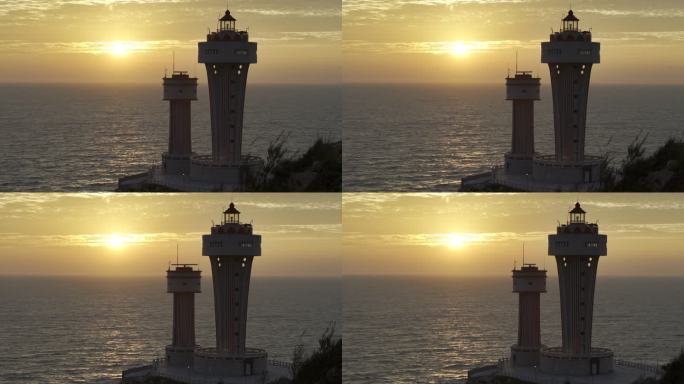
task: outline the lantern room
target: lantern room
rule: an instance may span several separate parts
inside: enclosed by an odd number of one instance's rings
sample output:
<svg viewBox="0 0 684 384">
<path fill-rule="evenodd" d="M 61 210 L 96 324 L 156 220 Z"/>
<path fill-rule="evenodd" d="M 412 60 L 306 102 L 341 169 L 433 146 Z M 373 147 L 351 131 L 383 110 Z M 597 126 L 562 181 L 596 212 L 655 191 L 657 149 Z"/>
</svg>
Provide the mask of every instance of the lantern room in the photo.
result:
<svg viewBox="0 0 684 384">
<path fill-rule="evenodd" d="M 234 203 L 231 202 L 228 209 L 224 211 L 224 219 L 223 224 L 238 224 L 240 223 L 239 219 L 240 211 L 238 211 L 235 207 Z"/>
<path fill-rule="evenodd" d="M 229 10 L 226 10 L 224 16 L 219 19 L 219 31 L 236 31 L 235 26 L 236 18 L 232 17 Z"/>
<path fill-rule="evenodd" d="M 562 30 L 560 31 L 579 31 L 579 20 L 574 14 L 572 10 L 569 10 L 568 15 L 562 20 L 563 22 Z"/>
<path fill-rule="evenodd" d="M 570 212 L 569 210 L 569 223 L 572 224 L 583 224 L 586 222 L 585 219 L 586 212 L 582 209 L 579 202 L 576 202 L 575 206 L 574 207 Z"/>
</svg>

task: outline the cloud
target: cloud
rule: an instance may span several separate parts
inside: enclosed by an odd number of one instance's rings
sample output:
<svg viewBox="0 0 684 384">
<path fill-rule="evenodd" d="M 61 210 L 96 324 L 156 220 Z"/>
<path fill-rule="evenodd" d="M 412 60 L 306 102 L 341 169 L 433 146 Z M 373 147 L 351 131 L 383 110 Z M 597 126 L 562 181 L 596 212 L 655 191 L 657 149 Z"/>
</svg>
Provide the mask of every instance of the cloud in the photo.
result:
<svg viewBox="0 0 684 384">
<path fill-rule="evenodd" d="M 201 238 L 201 233 L 194 232 L 184 233 L 165 232 L 155 233 L 94 233 L 72 234 L 47 234 L 41 235 L 20 233 L 15 232 L 0 233 L 0 246 L 4 247 L 13 246 L 19 246 L 29 244 L 36 247 L 50 247 L 79 246 L 100 247 L 109 246 L 113 237 L 119 238 L 124 245 L 140 245 L 167 242 L 196 241 Z"/>
<path fill-rule="evenodd" d="M 395 53 L 404 54 L 408 53 L 419 54 L 432 54 L 443 55 L 452 53 L 454 43 L 466 48 L 468 53 L 488 52 L 516 48 L 536 48 L 540 45 L 538 40 L 530 40 L 526 41 L 516 40 L 491 40 L 469 41 L 419 41 L 387 42 L 383 43 L 357 40 L 345 40 L 343 43 L 343 49 L 345 53 L 371 53 L 380 54 Z"/>
<path fill-rule="evenodd" d="M 391 244 L 394 246 L 418 246 L 437 247 L 448 246 L 454 237 L 456 237 L 465 244 L 490 243 L 509 241 L 536 240 L 545 240 L 548 233 L 531 231 L 518 233 L 514 232 L 464 232 L 454 233 L 450 232 L 444 233 L 424 233 L 402 234 L 370 234 L 359 232 L 345 232 L 343 235 L 343 241 L 347 244 Z"/>
<path fill-rule="evenodd" d="M 266 34 L 254 36 L 253 40 L 257 42 L 297 42 L 308 41 L 320 43 L 318 40 L 336 41 L 342 41 L 342 31 L 311 31 L 301 32 L 291 31 L 289 32 L 279 32 L 275 34 L 267 35 Z"/>
<path fill-rule="evenodd" d="M 662 236 L 671 237 L 668 235 L 679 234 L 684 234 L 684 223 L 647 223 L 643 224 L 616 224 L 608 227 L 604 230 L 609 234 L 613 233 L 626 234 L 646 234 L 651 235 L 655 234 Z"/>
<path fill-rule="evenodd" d="M 594 8 L 592 9 L 582 9 L 581 13 L 591 13 L 606 16 L 624 16 L 635 17 L 658 18 L 679 18 L 684 17 L 684 9 L 631 9 L 633 10 L 625 9 L 620 10 L 618 9 L 598 9 Z"/>
<path fill-rule="evenodd" d="M 632 209 L 655 210 L 680 210 L 684 209 L 684 201 L 677 199 L 653 199 L 650 201 L 641 200 L 625 201 L 614 201 L 594 200 L 590 200 L 582 200 L 582 205 L 588 207 L 592 207 L 612 209 Z"/>
<path fill-rule="evenodd" d="M 269 8 L 261 9 L 248 8 L 246 9 L 239 9 L 239 13 L 251 14 L 255 14 L 267 16 L 286 16 L 309 17 L 340 17 L 341 10 L 337 8 L 325 9 L 273 9 Z"/>
<path fill-rule="evenodd" d="M 115 45 L 122 47 L 129 53 L 142 53 L 186 48 L 189 49 L 196 47 L 197 40 L 155 40 L 133 41 L 89 41 L 67 42 L 31 42 L 19 40 L 0 40 L 0 51 L 7 53 L 70 53 L 93 54 L 109 54 Z"/>
<path fill-rule="evenodd" d="M 391 10 L 398 9 L 408 6 L 444 7 L 442 6 L 452 7 L 460 5 L 469 5 L 473 4 L 480 5 L 491 5 L 510 4 L 529 3 L 536 0 L 389 0 L 345 0 L 343 3 L 343 13 L 354 12 L 363 12 L 380 13 Z"/>
</svg>

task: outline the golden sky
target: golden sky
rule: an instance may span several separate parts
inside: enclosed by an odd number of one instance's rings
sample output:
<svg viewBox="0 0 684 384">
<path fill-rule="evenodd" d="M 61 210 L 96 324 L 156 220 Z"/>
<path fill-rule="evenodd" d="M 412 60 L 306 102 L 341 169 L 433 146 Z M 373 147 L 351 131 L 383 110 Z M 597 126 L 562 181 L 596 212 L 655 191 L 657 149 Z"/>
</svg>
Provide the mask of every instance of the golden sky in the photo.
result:
<svg viewBox="0 0 684 384">
<path fill-rule="evenodd" d="M 199 263 L 206 276 L 210 276 L 208 257 L 201 256 L 201 235 L 209 232 L 213 221 L 220 222 L 223 211 L 232 198 L 241 213 L 241 221 L 253 223 L 255 233 L 262 235 L 262 256 L 256 257 L 253 269 L 254 276 L 339 276 L 341 271 L 341 237 L 340 198 L 338 194 L 198 194 L 114 194 L 0 193 L 0 254 L 1 274 L 45 275 L 146 276 L 163 276 L 170 260 L 175 262 L 177 244 L 181 263 Z"/>
<path fill-rule="evenodd" d="M 600 258 L 599 275 L 684 275 L 684 201 L 681 194 L 530 194 L 343 194 L 344 255 L 343 274 L 509 276 L 515 260 L 520 266 L 524 241 L 526 260 L 548 268 L 550 275 L 556 275 L 552 257 L 547 256 L 547 235 L 554 233 L 558 222 L 566 223 L 567 213 L 578 199 L 587 213 L 589 221 L 598 222 L 600 232 L 608 235 L 608 256 Z"/>
<path fill-rule="evenodd" d="M 502 84 L 508 68 L 515 69 L 515 52 L 519 51 L 519 68 L 541 72 L 543 82 L 548 84 L 548 70 L 540 64 L 540 42 L 548 39 L 552 28 L 558 31 L 561 20 L 567 13 L 570 2 L 583 29 L 591 29 L 594 40 L 601 43 L 601 62 L 592 73 L 592 81 L 598 83 L 657 83 L 661 84 L 684 83 L 684 5 L 681 0 L 576 0 L 571 2 L 564 0 L 343 0 L 343 81 L 357 83 L 373 82 L 420 83 L 491 83 Z"/>
<path fill-rule="evenodd" d="M 160 83 L 166 66 L 171 71 L 173 50 L 176 55 L 176 68 L 188 70 L 205 82 L 206 76 L 202 67 L 197 64 L 197 42 L 206 38 L 207 28 L 215 29 L 217 20 L 226 9 L 226 0 L 2 0 L 0 4 L 0 82 L 117 83 Z M 230 0 L 228 4 L 240 30 L 248 28 L 251 40 L 258 42 L 258 63 L 250 68 L 250 83 L 338 83 L 340 78 L 341 7 L 340 0 Z"/>
</svg>

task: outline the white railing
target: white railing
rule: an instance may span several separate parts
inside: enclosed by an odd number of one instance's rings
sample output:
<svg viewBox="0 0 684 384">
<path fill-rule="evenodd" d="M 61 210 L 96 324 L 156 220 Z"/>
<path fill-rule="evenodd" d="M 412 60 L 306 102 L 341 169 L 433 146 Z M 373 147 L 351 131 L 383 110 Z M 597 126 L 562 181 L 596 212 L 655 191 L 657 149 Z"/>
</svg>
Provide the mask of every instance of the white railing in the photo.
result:
<svg viewBox="0 0 684 384">
<path fill-rule="evenodd" d="M 657 364 L 650 364 L 634 362 L 629 361 L 620 359 L 615 359 L 614 361 L 616 365 L 632 368 L 651 373 L 658 377 L 662 376 L 664 373 L 663 369 Z"/>
</svg>

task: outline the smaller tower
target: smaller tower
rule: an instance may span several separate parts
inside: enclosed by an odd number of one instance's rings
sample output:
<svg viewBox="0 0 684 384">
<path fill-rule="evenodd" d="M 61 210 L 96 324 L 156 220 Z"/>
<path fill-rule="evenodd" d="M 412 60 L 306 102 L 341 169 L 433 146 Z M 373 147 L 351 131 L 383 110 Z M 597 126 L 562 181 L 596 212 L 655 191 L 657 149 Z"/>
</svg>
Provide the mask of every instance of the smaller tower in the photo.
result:
<svg viewBox="0 0 684 384">
<path fill-rule="evenodd" d="M 172 76 L 163 78 L 163 89 L 164 87 L 163 100 L 169 100 L 169 134 L 168 151 L 162 155 L 162 162 L 164 173 L 171 174 L 188 175 L 190 168 L 190 158 L 192 154 L 191 145 L 191 100 L 197 100 L 197 78 L 191 78 L 186 71 L 173 71 Z"/>
<path fill-rule="evenodd" d="M 522 268 L 513 270 L 513 292 L 519 294 L 518 323 L 518 336 L 517 343 L 511 347 L 511 360 L 515 366 L 538 366 L 539 362 L 539 356 L 542 346 L 540 332 L 540 293 L 546 293 L 546 270 L 541 270 L 534 264 L 523 264 Z"/>
<path fill-rule="evenodd" d="M 532 71 L 516 71 L 515 76 L 506 78 L 506 100 L 511 100 L 513 105 L 512 122 L 512 130 L 511 151 L 505 154 L 505 161 L 506 173 L 511 174 L 532 174 L 532 168 L 533 158 L 535 154 L 534 141 L 534 100 L 540 100 L 540 78 L 532 76 Z"/>
<path fill-rule="evenodd" d="M 173 293 L 173 333 L 172 344 L 166 347 L 166 359 L 169 366 L 183 367 L 188 368 L 193 365 L 193 354 L 196 346 L 195 339 L 195 328 L 194 293 L 201 293 L 201 271 L 192 268 L 197 264 L 172 264 L 167 271 L 167 293 Z M 175 269 L 170 269 L 172 265 Z"/>
</svg>

